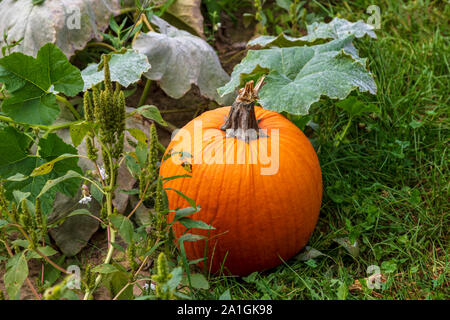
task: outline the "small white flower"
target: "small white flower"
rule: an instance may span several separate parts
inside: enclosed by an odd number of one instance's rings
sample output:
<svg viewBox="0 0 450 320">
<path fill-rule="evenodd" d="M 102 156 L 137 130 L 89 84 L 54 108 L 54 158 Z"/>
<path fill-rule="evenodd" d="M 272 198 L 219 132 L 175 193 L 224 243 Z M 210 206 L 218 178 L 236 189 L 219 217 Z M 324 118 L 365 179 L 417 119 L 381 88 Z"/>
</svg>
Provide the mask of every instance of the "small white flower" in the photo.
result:
<svg viewBox="0 0 450 320">
<path fill-rule="evenodd" d="M 156 288 L 156 286 L 152 283 L 150 283 L 150 288 L 151 290 L 155 290 Z M 149 284 L 147 283 L 146 282 L 143 286 L 143 287 L 146 291 L 149 287 Z"/>
<path fill-rule="evenodd" d="M 88 195 L 89 196 L 84 195 L 83 198 L 82 197 L 79 201 L 80 204 L 87 204 L 92 200 L 92 196 Z"/>
<path fill-rule="evenodd" d="M 109 176 L 106 173 L 105 169 L 102 165 L 99 169 L 99 172 L 102 180 L 104 180 Z"/>
</svg>

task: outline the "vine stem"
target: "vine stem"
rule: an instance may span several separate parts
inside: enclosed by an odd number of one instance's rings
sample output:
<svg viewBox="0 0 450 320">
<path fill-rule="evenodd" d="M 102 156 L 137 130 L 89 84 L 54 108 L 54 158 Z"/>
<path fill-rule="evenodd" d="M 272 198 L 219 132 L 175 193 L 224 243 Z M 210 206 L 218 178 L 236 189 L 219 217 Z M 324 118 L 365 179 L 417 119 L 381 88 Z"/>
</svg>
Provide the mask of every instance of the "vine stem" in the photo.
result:
<svg viewBox="0 0 450 320">
<path fill-rule="evenodd" d="M 78 112 L 72 104 L 65 98 L 57 94 L 55 94 L 57 100 L 63 103 L 72 113 L 77 120 L 80 120 L 81 118 L 80 114 Z"/>
<path fill-rule="evenodd" d="M 111 164 L 110 180 L 109 189 L 106 195 L 106 202 L 108 218 L 112 217 L 113 211 L 112 203 L 113 193 L 113 189 L 115 182 L 113 164 L 112 158 L 108 149 L 107 150 L 108 157 Z M 110 219 L 108 219 L 108 228 L 109 232 L 108 241 L 108 250 L 107 255 L 104 261 L 104 264 L 108 264 L 111 262 L 114 250 L 114 246 L 112 245 L 115 241 L 116 232 L 112 226 Z M 83 300 L 89 300 L 93 293 L 100 283 L 103 277 L 103 274 L 99 274 L 96 278 L 92 290 L 88 289 L 85 294 Z"/>
<path fill-rule="evenodd" d="M 113 299 L 113 300 L 117 300 L 120 295 L 121 295 L 123 291 L 125 291 L 128 286 L 144 280 L 147 281 L 151 280 L 151 278 L 147 279 L 143 278 L 145 279 L 137 279 L 137 280 L 132 282 L 128 282 L 116 295 Z M 133 278 L 136 278 L 143 268 L 147 262 L 149 258 L 149 255 L 147 255 L 142 262 L 140 266 L 136 272 L 135 273 Z M 160 238 L 158 237 L 156 241 L 154 246 L 156 246 L 159 242 Z"/>
<path fill-rule="evenodd" d="M 106 43 L 100 42 L 93 42 L 89 43 L 85 46 L 88 47 L 99 46 L 107 48 L 114 52 L 117 52 L 117 50 L 112 46 Z"/>
<path fill-rule="evenodd" d="M 146 185 L 143 192 L 143 195 L 139 201 L 134 208 L 127 217 L 129 219 L 142 203 L 144 199 L 147 189 L 150 183 L 150 180 Z"/>
<path fill-rule="evenodd" d="M 20 122 L 16 122 L 16 121 L 8 117 L 0 115 L 0 121 L 6 122 L 7 123 L 16 124 L 20 125 L 33 127 L 48 131 L 53 131 L 69 127 L 74 124 L 76 124 L 82 122 L 82 120 L 78 120 L 57 125 L 52 126 L 33 124 L 29 124 Z"/>
<path fill-rule="evenodd" d="M 50 264 L 57 269 L 66 274 L 72 274 L 66 270 L 58 265 L 49 258 L 38 249 L 36 248 L 30 250 L 34 251 L 43 258 Z M 32 243 L 31 239 L 28 236 L 24 229 L 20 225 L 16 224 L 10 224 L 13 226 L 17 227 L 19 230 L 24 236 L 28 241 L 30 243 Z"/>
<path fill-rule="evenodd" d="M 145 102 L 149 92 L 151 85 L 152 81 L 149 79 L 147 79 L 145 85 L 145 86 L 141 95 L 140 99 L 138 103 L 138 107 L 143 106 Z"/>
<path fill-rule="evenodd" d="M 341 141 L 342 141 L 346 134 L 349 128 L 353 118 L 351 116 L 348 121 L 346 126 L 335 143 L 335 147 L 338 147 Z"/>
</svg>

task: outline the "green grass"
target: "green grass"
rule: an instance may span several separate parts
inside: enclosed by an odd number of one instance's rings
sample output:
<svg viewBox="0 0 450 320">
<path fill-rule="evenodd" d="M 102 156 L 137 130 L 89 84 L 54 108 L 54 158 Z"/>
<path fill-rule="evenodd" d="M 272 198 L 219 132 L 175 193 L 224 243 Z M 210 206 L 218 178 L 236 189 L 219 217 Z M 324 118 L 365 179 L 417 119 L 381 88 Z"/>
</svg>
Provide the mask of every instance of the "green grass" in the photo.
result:
<svg viewBox="0 0 450 320">
<path fill-rule="evenodd" d="M 324 194 L 318 225 L 308 245 L 326 254 L 306 262 L 294 258 L 272 270 L 241 279 L 226 277 L 215 277 L 210 280 L 217 297 L 229 288 L 233 299 L 450 299 L 450 292 L 448 288 L 449 272 L 448 250 L 449 246 L 449 177 L 448 172 L 449 112 L 449 30 L 450 6 L 438 1 L 414 1 L 404 4 L 400 1 L 376 1 L 381 10 L 381 29 L 377 30 L 378 40 L 363 39 L 356 42 L 361 56 L 368 57 L 370 70 L 375 76 L 378 88 L 377 96 L 354 93 L 360 99 L 377 105 L 382 112 L 378 115 L 356 117 L 340 147 L 334 147 L 334 139 L 343 129 L 348 119 L 346 114 L 335 106 L 335 101 L 324 100 L 313 107 L 314 122 L 320 125 L 320 131 L 310 135 L 320 146 L 318 153 L 323 172 Z M 374 1 L 353 1 L 316 5 L 320 14 L 341 17 L 352 21 L 367 19 L 366 8 Z M 385 279 L 382 289 L 371 290 L 364 286 L 369 265 L 378 265 Z M 346 238 L 358 241 L 359 255 L 353 256 L 333 239 Z M 358 290 L 356 279 L 363 285 Z"/>
</svg>

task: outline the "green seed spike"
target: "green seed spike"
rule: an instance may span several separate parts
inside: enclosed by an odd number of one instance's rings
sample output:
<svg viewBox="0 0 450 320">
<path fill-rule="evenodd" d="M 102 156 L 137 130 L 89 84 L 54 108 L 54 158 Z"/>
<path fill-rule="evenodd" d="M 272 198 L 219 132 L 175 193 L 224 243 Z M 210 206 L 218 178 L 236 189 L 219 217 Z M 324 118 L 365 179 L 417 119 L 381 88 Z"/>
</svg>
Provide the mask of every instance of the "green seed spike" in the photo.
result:
<svg viewBox="0 0 450 320">
<path fill-rule="evenodd" d="M 110 73 L 109 64 L 110 56 L 108 55 L 104 55 L 102 56 L 103 60 L 104 76 L 105 77 L 104 81 L 105 85 L 105 90 L 112 92 L 112 85 Z"/>
<path fill-rule="evenodd" d="M 152 279 L 157 283 L 156 288 L 156 295 L 159 299 L 166 300 L 174 299 L 174 296 L 172 290 L 166 286 L 167 282 L 172 278 L 172 274 L 169 273 L 168 263 L 165 255 L 162 251 L 158 257 L 157 264 L 157 274 L 152 276 Z"/>
<path fill-rule="evenodd" d="M 37 226 L 37 227 L 41 229 L 41 234 L 44 235 L 47 233 L 46 223 L 45 225 L 44 220 L 44 219 L 41 207 L 41 201 L 39 196 L 35 201 L 35 223 Z"/>
<path fill-rule="evenodd" d="M 16 223 L 19 222 L 19 216 L 16 204 L 13 201 L 11 205 L 11 211 L 10 209 L 9 214 L 11 221 L 12 221 Z"/>
<path fill-rule="evenodd" d="M 136 247 L 134 241 L 131 241 L 131 242 L 127 248 L 126 252 L 127 256 L 127 260 L 129 264 L 131 270 L 131 274 L 134 274 L 138 266 L 137 262 L 136 261 Z"/>
<path fill-rule="evenodd" d="M 98 153 L 97 155 L 98 150 L 94 145 L 94 141 L 93 137 L 89 137 L 86 141 L 87 147 L 87 151 L 89 159 L 94 160 L 92 161 L 97 161 L 98 157 Z"/>
<path fill-rule="evenodd" d="M 152 176 L 152 178 L 157 176 L 157 172 L 158 152 L 158 144 L 159 144 L 157 132 L 156 127 L 154 123 L 153 122 L 150 128 L 150 149 L 148 155 L 148 166 L 149 172 Z"/>
<path fill-rule="evenodd" d="M 5 190 L 2 184 L 0 184 L 0 217 L 1 219 L 5 219 L 7 218 L 9 203 L 6 198 L 5 195 Z"/>
<path fill-rule="evenodd" d="M 94 120 L 94 109 L 92 103 L 91 97 L 90 96 L 89 91 L 86 91 L 83 97 L 84 111 L 85 119 L 90 122 L 93 122 Z"/>
</svg>

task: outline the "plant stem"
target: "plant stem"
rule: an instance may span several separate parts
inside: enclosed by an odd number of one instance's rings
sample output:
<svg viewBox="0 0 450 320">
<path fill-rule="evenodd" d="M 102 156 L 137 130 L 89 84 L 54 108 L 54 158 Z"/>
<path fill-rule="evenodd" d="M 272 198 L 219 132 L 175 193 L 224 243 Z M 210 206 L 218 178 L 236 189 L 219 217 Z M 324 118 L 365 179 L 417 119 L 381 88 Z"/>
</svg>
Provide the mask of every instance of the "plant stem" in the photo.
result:
<svg viewBox="0 0 450 320">
<path fill-rule="evenodd" d="M 253 80 L 246 83 L 245 88 L 241 89 L 238 96 L 232 106 L 224 124 L 223 124 L 220 129 L 227 132 L 227 137 L 232 137 L 248 142 L 256 139 L 261 135 L 255 113 L 254 107 L 258 92 L 263 83 L 264 77 L 262 77 L 254 88 L 253 84 Z"/>
<path fill-rule="evenodd" d="M 93 42 L 89 43 L 85 46 L 88 47 L 99 46 L 107 48 L 114 52 L 117 52 L 117 50 L 112 46 L 106 43 L 100 42 Z"/>
<path fill-rule="evenodd" d="M 144 199 L 146 192 L 150 183 L 150 181 L 148 181 L 144 189 L 143 194 L 143 195 L 139 201 L 134 208 L 127 217 L 129 219 L 133 214 L 139 207 L 142 203 Z"/>
<path fill-rule="evenodd" d="M 59 125 L 51 126 L 34 124 L 30 124 L 19 122 L 17 122 L 10 118 L 5 116 L 0 116 L 0 121 L 7 122 L 5 123 L 17 124 L 19 125 L 33 127 L 48 131 L 53 131 L 69 127 L 74 124 L 76 124 L 82 122 L 82 120 L 78 120 L 71 122 L 64 123 Z"/>
<path fill-rule="evenodd" d="M 338 147 L 341 141 L 342 141 L 346 134 L 349 128 L 353 118 L 351 116 L 348 121 L 346 126 L 335 143 L 334 147 Z"/>
<path fill-rule="evenodd" d="M 106 194 L 106 202 L 108 218 L 112 216 L 113 212 L 112 199 L 113 197 L 115 181 L 112 157 L 110 156 L 110 152 L 108 151 L 108 155 L 111 166 L 110 178 L 110 183 L 108 191 Z M 108 221 L 108 230 L 110 231 L 110 235 L 108 243 L 108 252 L 103 264 L 109 264 L 112 258 L 114 250 L 114 246 L 112 245 L 115 241 L 116 232 L 113 227 L 110 221 Z M 94 286 L 92 290 L 87 290 L 83 299 L 85 300 L 89 300 L 93 293 L 100 283 L 103 277 L 103 274 L 99 274 L 96 278 Z"/>
<path fill-rule="evenodd" d="M 77 111 L 73 105 L 65 98 L 57 94 L 55 94 L 57 100 L 65 104 L 65 105 L 72 113 L 77 120 L 80 120 L 81 118 L 80 114 Z"/>
<path fill-rule="evenodd" d="M 149 92 L 149 90 L 151 86 L 152 81 L 149 79 L 147 79 L 145 85 L 145 86 L 142 93 L 138 103 L 138 107 L 143 106 L 145 102 Z"/>
</svg>

